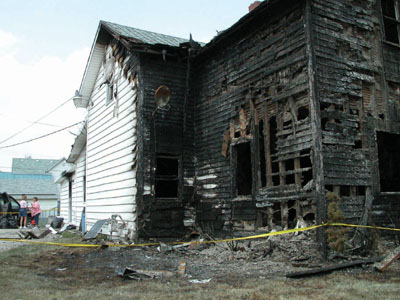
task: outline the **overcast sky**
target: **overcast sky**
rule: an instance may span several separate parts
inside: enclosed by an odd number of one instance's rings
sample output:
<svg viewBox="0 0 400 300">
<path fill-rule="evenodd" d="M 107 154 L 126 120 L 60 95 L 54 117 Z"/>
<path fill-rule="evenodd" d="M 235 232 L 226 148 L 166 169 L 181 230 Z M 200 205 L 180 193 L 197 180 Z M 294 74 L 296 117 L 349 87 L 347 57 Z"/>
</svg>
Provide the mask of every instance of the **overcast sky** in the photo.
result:
<svg viewBox="0 0 400 300">
<path fill-rule="evenodd" d="M 192 33 L 193 39 L 207 43 L 216 33 L 229 27 L 248 12 L 248 5 L 254 1 L 240 0 L 207 0 L 187 1 L 180 0 L 158 1 L 117 0 L 113 1 L 93 0 L 40 0 L 34 1 L 0 0 L 0 115 L 1 119 L 0 142 L 0 171 L 7 172 L 11 171 L 12 158 L 21 158 L 29 156 L 40 159 L 59 159 L 68 155 L 80 125 L 74 126 L 67 130 L 19 146 L 5 147 L 40 137 L 82 121 L 85 115 L 85 110 L 75 108 L 71 100 L 36 124 L 32 124 L 67 101 L 79 87 L 92 43 L 100 20 L 104 20 L 120 24 L 165 34 L 186 38 Z"/>
</svg>

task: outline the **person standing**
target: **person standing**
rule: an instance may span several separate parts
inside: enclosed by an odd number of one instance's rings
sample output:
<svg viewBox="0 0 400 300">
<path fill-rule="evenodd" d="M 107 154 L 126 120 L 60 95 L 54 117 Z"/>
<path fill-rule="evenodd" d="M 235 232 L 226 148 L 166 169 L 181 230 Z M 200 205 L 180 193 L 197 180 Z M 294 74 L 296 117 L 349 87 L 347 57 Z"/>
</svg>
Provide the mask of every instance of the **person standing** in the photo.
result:
<svg viewBox="0 0 400 300">
<path fill-rule="evenodd" d="M 19 202 L 20 206 L 19 217 L 20 215 L 20 228 L 26 228 L 27 216 L 27 207 L 28 205 L 26 199 L 27 201 L 27 197 L 24 193 L 22 196 L 22 200 Z"/>
<path fill-rule="evenodd" d="M 40 203 L 39 205 L 38 199 L 37 197 L 33 197 L 33 202 L 31 208 L 30 206 L 31 216 L 32 216 L 34 221 L 34 225 L 37 226 L 39 225 L 39 217 L 41 212 L 40 207 Z"/>
</svg>

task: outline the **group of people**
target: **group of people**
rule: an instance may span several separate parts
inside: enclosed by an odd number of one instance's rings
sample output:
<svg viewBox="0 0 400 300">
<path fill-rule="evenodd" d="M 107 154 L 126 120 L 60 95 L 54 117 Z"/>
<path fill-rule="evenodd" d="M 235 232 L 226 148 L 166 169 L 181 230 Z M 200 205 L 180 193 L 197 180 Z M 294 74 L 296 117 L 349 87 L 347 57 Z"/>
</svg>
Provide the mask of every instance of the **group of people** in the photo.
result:
<svg viewBox="0 0 400 300">
<path fill-rule="evenodd" d="M 32 205 L 28 207 L 27 197 L 24 193 L 22 196 L 22 200 L 19 202 L 20 206 L 20 210 L 19 214 L 20 218 L 20 228 L 26 228 L 28 209 L 31 213 L 31 215 L 33 219 L 32 225 L 34 226 L 38 226 L 39 222 L 39 217 L 41 212 L 40 207 L 40 205 L 37 197 L 33 197 L 33 201 Z"/>
</svg>

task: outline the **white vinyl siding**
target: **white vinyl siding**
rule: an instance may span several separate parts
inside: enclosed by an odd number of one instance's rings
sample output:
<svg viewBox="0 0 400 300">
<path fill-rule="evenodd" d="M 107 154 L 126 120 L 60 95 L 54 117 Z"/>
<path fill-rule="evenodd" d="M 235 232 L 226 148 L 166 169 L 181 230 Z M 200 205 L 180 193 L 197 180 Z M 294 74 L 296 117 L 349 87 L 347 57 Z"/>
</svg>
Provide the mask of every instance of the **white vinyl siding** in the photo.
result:
<svg viewBox="0 0 400 300">
<path fill-rule="evenodd" d="M 70 222 L 78 227 L 79 227 L 81 220 L 82 212 L 84 205 L 84 184 L 83 182 L 85 173 L 86 153 L 85 149 L 83 149 L 75 163 L 75 172 L 72 177 L 73 181 L 72 186 L 72 218 Z"/>
<path fill-rule="evenodd" d="M 118 92 L 112 103 L 105 105 L 107 94 L 107 85 L 103 83 L 103 66 L 99 71 L 96 83 L 91 96 L 92 105 L 89 109 L 88 116 L 87 146 L 86 155 L 87 159 L 86 184 L 86 218 L 87 230 L 89 230 L 97 220 L 108 219 L 114 214 L 118 214 L 127 222 L 130 230 L 135 232 L 136 208 L 136 170 L 132 169 L 136 158 L 134 151 L 136 143 L 136 106 L 135 102 L 136 92 L 133 88 L 133 83 L 129 83 L 127 79 L 121 76 L 118 81 L 118 86 L 114 84 L 114 91 Z M 120 74 L 120 67 L 116 64 L 114 74 Z M 102 233 L 107 233 L 104 228 Z M 80 214 L 82 210 L 77 209 Z"/>
</svg>

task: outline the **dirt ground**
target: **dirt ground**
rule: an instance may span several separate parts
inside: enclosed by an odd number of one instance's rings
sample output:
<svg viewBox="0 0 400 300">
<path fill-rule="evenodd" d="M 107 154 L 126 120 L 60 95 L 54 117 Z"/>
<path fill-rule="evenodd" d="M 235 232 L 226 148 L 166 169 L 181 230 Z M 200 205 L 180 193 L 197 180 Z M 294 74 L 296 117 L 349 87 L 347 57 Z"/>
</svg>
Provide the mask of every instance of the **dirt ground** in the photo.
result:
<svg viewBox="0 0 400 300">
<path fill-rule="evenodd" d="M 275 236 L 265 240 L 254 240 L 237 243 L 222 243 L 186 246 L 172 250 L 165 246 L 131 247 L 78 248 L 56 247 L 44 247 L 39 251 L 29 255 L 11 250 L 6 260 L 0 255 L 0 264 L 2 268 L 11 266 L 23 270 L 29 270 L 43 282 L 51 282 L 65 291 L 87 287 L 91 287 L 101 284 L 107 289 L 124 288 L 137 281 L 124 278 L 118 275 L 127 267 L 140 272 L 147 272 L 148 276 L 139 276 L 142 282 L 156 281 L 163 286 L 171 285 L 171 280 L 179 286 L 185 286 L 193 284 L 202 285 L 207 289 L 214 285 L 222 285 L 233 288 L 242 289 L 242 284 L 252 281 L 256 282 L 279 279 L 280 283 L 288 281 L 295 286 L 302 280 L 289 280 L 284 277 L 288 273 L 347 261 L 358 257 L 336 258 L 328 262 L 324 262 L 319 255 L 311 233 L 306 232 L 298 235 Z M 376 272 L 370 264 L 334 272 L 345 278 L 358 279 L 379 284 L 389 282 L 398 288 L 396 292 L 400 292 L 400 263 L 394 263 L 385 274 Z M 239 299 L 290 299 L 288 298 L 261 298 L 250 296 Z M 183 263 L 185 267 L 184 275 L 178 274 L 178 266 Z M 59 236 L 48 236 L 47 240 L 65 241 Z M 209 299 L 234 299 L 230 297 L 226 298 L 210 297 Z M 317 282 L 325 275 L 315 277 Z M 330 299 L 352 299 L 334 297 Z M 400 299 L 395 297 L 389 299 Z"/>
</svg>

